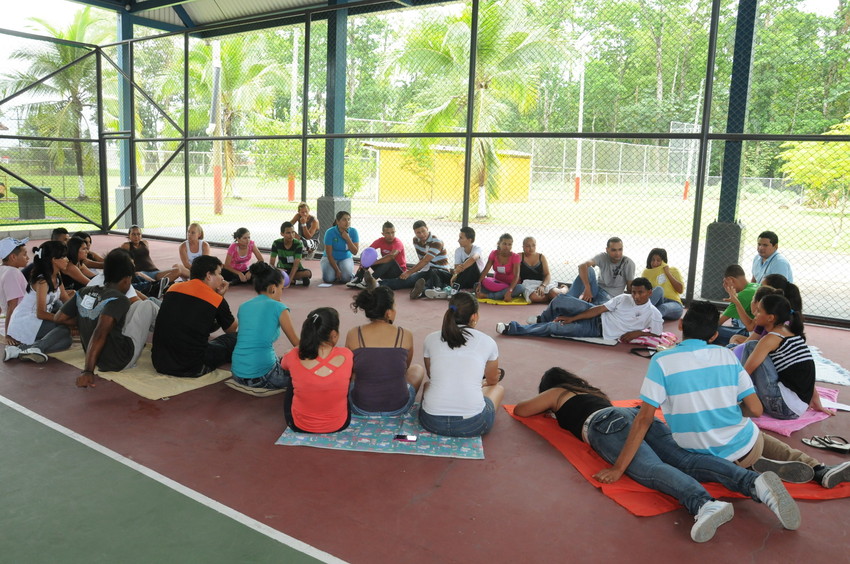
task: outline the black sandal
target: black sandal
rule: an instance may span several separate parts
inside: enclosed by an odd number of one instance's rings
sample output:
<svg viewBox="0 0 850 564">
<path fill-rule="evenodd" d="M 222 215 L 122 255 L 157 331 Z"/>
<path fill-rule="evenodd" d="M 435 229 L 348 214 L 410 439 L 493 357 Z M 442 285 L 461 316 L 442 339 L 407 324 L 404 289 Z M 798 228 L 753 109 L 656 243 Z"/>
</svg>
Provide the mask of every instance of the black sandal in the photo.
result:
<svg viewBox="0 0 850 564">
<path fill-rule="evenodd" d="M 842 437 L 830 435 L 824 436 L 814 436 L 809 439 L 803 438 L 802 442 L 807 445 L 815 448 L 837 452 L 846 454 L 850 454 L 850 443 Z"/>
</svg>

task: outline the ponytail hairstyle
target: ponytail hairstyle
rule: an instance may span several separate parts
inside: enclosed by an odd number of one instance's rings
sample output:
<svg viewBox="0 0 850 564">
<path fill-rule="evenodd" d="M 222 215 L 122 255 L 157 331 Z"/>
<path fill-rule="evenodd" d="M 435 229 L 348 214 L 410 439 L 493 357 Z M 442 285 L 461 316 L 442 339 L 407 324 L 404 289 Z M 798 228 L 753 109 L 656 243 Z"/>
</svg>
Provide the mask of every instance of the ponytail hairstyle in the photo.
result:
<svg viewBox="0 0 850 564">
<path fill-rule="evenodd" d="M 33 248 L 33 267 L 30 276 L 30 286 L 41 278 L 46 281 L 50 292 L 56 291 L 56 280 L 53 275 L 54 268 L 53 263 L 53 259 L 60 259 L 67 256 L 68 249 L 66 245 L 59 241 L 46 241 L 39 246 Z"/>
<path fill-rule="evenodd" d="M 232 236 L 234 240 L 235 241 L 239 239 L 244 235 L 250 231 L 248 229 L 244 227 L 239 227 L 232 235 Z"/>
<path fill-rule="evenodd" d="M 67 254 L 70 263 L 78 266 L 80 262 L 79 257 L 79 250 L 83 245 L 88 244 L 86 240 L 75 235 L 68 240 L 67 247 Z"/>
<path fill-rule="evenodd" d="M 332 227 L 337 226 L 338 221 L 347 215 L 350 217 L 350 212 L 343 210 L 341 210 L 336 213 L 335 219 L 332 225 Z"/>
<path fill-rule="evenodd" d="M 322 344 L 331 342 L 331 333 L 339 330 L 339 318 L 338 313 L 334 308 L 326 307 L 321 307 L 310 312 L 303 323 L 300 337 L 299 352 L 299 357 L 301 360 L 314 359 L 318 357 L 319 348 Z"/>
<path fill-rule="evenodd" d="M 776 294 L 764 296 L 759 305 L 760 310 L 769 315 L 774 316 L 774 325 L 780 325 L 785 324 L 792 333 L 805 339 L 804 328 L 804 322 L 802 312 L 793 309 L 788 299 L 782 295 Z"/>
<path fill-rule="evenodd" d="M 762 279 L 762 284 L 768 286 L 782 290 L 783 294 L 790 302 L 792 309 L 803 312 L 801 293 L 798 286 L 788 281 L 784 275 L 780 274 L 769 274 Z"/>
<path fill-rule="evenodd" d="M 547 370 L 543 375 L 540 382 L 538 390 L 540 394 L 552 388 L 560 388 L 578 394 L 588 394 L 596 396 L 603 399 L 609 399 L 607 395 L 598 388 L 591 385 L 585 380 L 574 374 L 560 367 L 554 367 Z"/>
<path fill-rule="evenodd" d="M 254 289 L 257 294 L 261 294 L 267 290 L 270 285 L 282 285 L 284 281 L 282 273 L 276 268 L 265 262 L 255 262 L 248 268 L 252 276 L 252 281 Z"/>
<path fill-rule="evenodd" d="M 444 315 L 441 332 L 441 338 L 448 344 L 451 349 L 459 348 L 465 345 L 468 337 L 472 335 L 466 326 L 468 325 L 472 316 L 478 312 L 479 306 L 477 299 L 472 294 L 459 292 L 450 298 L 448 309 Z"/>
<path fill-rule="evenodd" d="M 356 313 L 361 309 L 369 320 L 381 320 L 386 318 L 386 313 L 394 308 L 394 293 L 392 289 L 386 286 L 379 286 L 373 289 L 367 289 L 360 292 L 356 295 L 351 305 L 352 310 Z"/>
<path fill-rule="evenodd" d="M 497 244 L 497 251 L 499 246 L 502 242 L 506 240 L 511 240 L 509 241 L 513 242 L 513 237 L 508 233 L 503 233 L 499 238 Z"/>
<path fill-rule="evenodd" d="M 754 295 L 752 300 L 752 304 L 759 302 L 766 296 L 775 294 L 780 295 L 784 295 L 782 290 L 768 285 L 764 285 L 759 287 L 756 291 Z"/>
</svg>

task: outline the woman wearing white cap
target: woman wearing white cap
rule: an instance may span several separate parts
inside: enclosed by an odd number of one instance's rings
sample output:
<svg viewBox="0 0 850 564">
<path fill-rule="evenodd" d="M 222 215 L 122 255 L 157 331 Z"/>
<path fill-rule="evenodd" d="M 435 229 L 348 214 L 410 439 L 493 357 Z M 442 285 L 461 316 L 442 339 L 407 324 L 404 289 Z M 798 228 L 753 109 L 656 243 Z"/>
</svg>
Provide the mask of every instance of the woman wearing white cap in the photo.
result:
<svg viewBox="0 0 850 564">
<path fill-rule="evenodd" d="M 27 291 L 28 284 L 20 269 L 27 265 L 28 259 L 26 244 L 30 239 L 26 238 L 20 240 L 7 237 L 0 241 L 0 259 L 3 263 L 0 267 L 0 309 L 5 315 L 4 332 L 6 344 L 11 345 L 19 344 L 16 340 L 8 335 L 8 324 L 14 310 Z"/>
</svg>

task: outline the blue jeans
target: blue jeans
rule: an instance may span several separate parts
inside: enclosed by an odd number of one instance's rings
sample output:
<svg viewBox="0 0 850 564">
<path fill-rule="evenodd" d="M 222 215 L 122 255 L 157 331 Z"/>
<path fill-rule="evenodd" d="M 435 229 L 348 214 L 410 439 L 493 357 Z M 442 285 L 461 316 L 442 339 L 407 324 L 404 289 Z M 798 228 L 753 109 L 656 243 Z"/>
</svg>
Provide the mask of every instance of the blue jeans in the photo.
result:
<svg viewBox="0 0 850 564">
<path fill-rule="evenodd" d="M 280 363 L 280 358 L 270 370 L 264 375 L 260 377 L 251 379 L 244 379 L 239 377 L 234 374 L 233 379 L 239 383 L 249 387 L 261 389 L 281 389 L 289 387 L 291 383 L 291 378 L 287 372 L 283 369 Z"/>
<path fill-rule="evenodd" d="M 363 410 L 357 407 L 351 399 L 350 393 L 354 386 L 353 381 L 350 386 L 349 401 L 351 412 L 353 416 L 364 417 L 389 417 L 401 415 L 407 413 L 413 405 L 416 397 L 417 391 L 415 387 L 408 383 L 407 385 L 409 394 L 409 398 L 407 402 L 403 407 L 393 411 L 383 412 L 372 412 Z"/>
<path fill-rule="evenodd" d="M 493 300 L 504 300 L 507 288 L 496 292 L 487 292 L 487 298 Z M 525 291 L 525 287 L 521 284 L 517 284 L 514 289 L 512 293 L 512 299 L 519 296 L 521 297 Z"/>
<path fill-rule="evenodd" d="M 669 299 L 664 297 L 664 289 L 660 286 L 656 286 L 653 290 L 650 299 L 651 303 L 659 310 L 664 320 L 677 320 L 681 318 L 683 314 L 683 305 L 678 301 Z"/>
<path fill-rule="evenodd" d="M 579 298 L 564 294 L 556 296 L 539 316 L 540 322 L 549 322 L 560 316 L 573 316 L 581 313 L 595 306 L 594 305 Z"/>
<path fill-rule="evenodd" d="M 711 343 L 717 345 L 724 346 L 728 345 L 732 336 L 739 335 L 746 337 L 750 334 L 749 333 L 739 319 L 731 319 L 731 326 L 726 326 L 724 325 L 718 326 L 718 337 Z"/>
<path fill-rule="evenodd" d="M 592 304 L 597 305 L 603 304 L 611 299 L 610 294 L 605 290 L 600 288 L 598 284 L 595 269 L 588 266 L 587 274 L 592 296 Z M 573 282 L 568 292 L 563 295 L 580 299 L 585 289 L 585 285 L 578 275 Z"/>
<path fill-rule="evenodd" d="M 696 515 L 702 505 L 713 499 L 699 482 L 717 482 L 731 490 L 752 497 L 757 473 L 742 468 L 730 461 L 712 455 L 696 453 L 683 449 L 673 440 L 669 427 L 656 419 L 648 430 L 645 438 L 625 473 L 640 484 L 675 497 L 692 515 Z M 603 410 L 594 415 L 587 429 L 587 438 L 591 448 L 612 465 L 622 450 L 638 408 L 611 407 Z"/>
<path fill-rule="evenodd" d="M 381 279 L 380 285 L 386 286 L 394 290 L 413 288 L 416 282 L 417 281 L 422 278 L 426 279 L 426 283 L 427 285 L 428 272 L 419 271 L 412 274 L 406 279 L 397 278 Z"/>
<path fill-rule="evenodd" d="M 471 437 L 484 435 L 492 429 L 495 417 L 495 406 L 490 398 L 484 396 L 485 406 L 482 412 L 477 415 L 465 419 L 460 416 L 444 416 L 430 415 L 420 408 L 419 415 L 420 424 L 429 432 L 440 435 L 460 437 Z"/>
<path fill-rule="evenodd" d="M 20 348 L 23 350 L 29 348 L 36 348 L 46 354 L 67 350 L 72 344 L 72 338 L 70 329 L 67 325 L 58 324 L 52 321 L 42 320 L 36 335 L 36 342 L 29 344 L 21 343 Z"/>
<path fill-rule="evenodd" d="M 506 328 L 504 334 L 508 335 L 523 336 L 552 337 L 577 338 L 601 338 L 603 334 L 602 331 L 601 318 L 598 316 L 590 319 L 582 320 L 567 324 L 563 324 L 559 322 L 545 322 L 523 325 L 513 320 Z"/>
<path fill-rule="evenodd" d="M 754 371 L 751 376 L 756 393 L 764 408 L 764 414 L 774 418 L 786 420 L 800 417 L 789 408 L 782 397 L 779 385 L 778 373 L 768 355 Z M 741 363 L 745 363 L 759 341 L 748 341 L 744 346 Z"/>
<path fill-rule="evenodd" d="M 337 260 L 336 263 L 341 273 L 341 283 L 347 283 L 352 279 L 354 271 L 354 262 L 352 257 L 342 260 Z M 326 256 L 323 256 L 320 262 L 323 282 L 331 284 L 336 281 L 336 272 L 328 260 Z"/>
</svg>

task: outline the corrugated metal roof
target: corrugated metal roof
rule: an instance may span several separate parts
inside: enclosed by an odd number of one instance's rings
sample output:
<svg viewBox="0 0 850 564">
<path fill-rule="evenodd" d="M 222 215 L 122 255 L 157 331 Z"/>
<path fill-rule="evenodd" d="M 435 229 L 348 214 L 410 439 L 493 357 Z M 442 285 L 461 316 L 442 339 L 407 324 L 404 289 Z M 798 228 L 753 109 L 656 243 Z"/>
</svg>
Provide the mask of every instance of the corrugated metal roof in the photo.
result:
<svg viewBox="0 0 850 564">
<path fill-rule="evenodd" d="M 139 23 L 168 30 L 175 30 L 181 28 L 201 28 L 212 25 L 217 28 L 231 23 L 235 26 L 247 19 L 254 19 L 300 12 L 334 4 L 338 7 L 343 7 L 348 3 L 355 3 L 353 10 L 359 12 L 388 9 L 394 10 L 407 7 L 422 6 L 442 3 L 446 0 L 376 0 L 374 4 L 370 3 L 365 4 L 355 0 L 264 0 L 72 0 L 78 3 L 91 5 L 103 9 L 110 9 L 120 13 L 127 13 L 140 19 Z"/>
<path fill-rule="evenodd" d="M 177 5 L 185 10 L 195 25 L 199 26 L 289 10 L 314 6 L 318 3 L 314 0 L 191 0 Z M 152 10 L 144 10 L 145 3 L 158 0 L 138 0 L 131 12 L 148 19 L 174 25 L 184 25 L 179 16 L 171 6 Z"/>
</svg>

